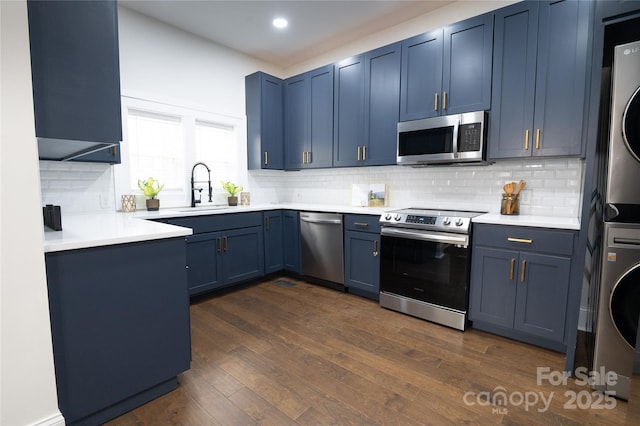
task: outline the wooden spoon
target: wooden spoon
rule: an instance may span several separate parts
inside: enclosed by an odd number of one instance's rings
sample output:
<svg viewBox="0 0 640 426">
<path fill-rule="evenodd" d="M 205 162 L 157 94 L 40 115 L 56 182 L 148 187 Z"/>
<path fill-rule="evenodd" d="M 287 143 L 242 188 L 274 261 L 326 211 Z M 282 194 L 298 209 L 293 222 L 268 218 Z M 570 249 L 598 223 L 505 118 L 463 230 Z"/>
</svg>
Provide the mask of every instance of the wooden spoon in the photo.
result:
<svg viewBox="0 0 640 426">
<path fill-rule="evenodd" d="M 511 195 L 513 192 L 515 188 L 515 182 L 511 182 L 506 184 L 503 186 L 503 189 L 506 195 Z"/>
<path fill-rule="evenodd" d="M 518 184 L 517 188 L 514 193 L 515 196 L 517 196 L 522 190 L 525 187 L 526 183 L 524 180 L 520 180 Z"/>
</svg>

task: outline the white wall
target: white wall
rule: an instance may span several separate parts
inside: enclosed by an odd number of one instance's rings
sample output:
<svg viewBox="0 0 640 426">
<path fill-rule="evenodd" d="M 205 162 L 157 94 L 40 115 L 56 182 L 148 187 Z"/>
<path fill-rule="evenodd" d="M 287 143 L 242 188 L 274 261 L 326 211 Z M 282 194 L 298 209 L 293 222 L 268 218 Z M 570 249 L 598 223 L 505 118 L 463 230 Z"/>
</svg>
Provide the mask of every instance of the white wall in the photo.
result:
<svg viewBox="0 0 640 426">
<path fill-rule="evenodd" d="M 400 24 L 372 34 L 352 43 L 346 43 L 339 48 L 317 56 L 309 60 L 284 69 L 284 76 L 289 77 L 328 64 L 336 62 L 342 59 L 417 35 L 433 30 L 438 29 L 450 24 L 500 8 L 521 0 L 477 0 L 473 1 L 467 0 L 462 0 L 422 15 Z"/>
<path fill-rule="evenodd" d="M 26 5 L 25 1 L 1 1 L 0 6 L 1 79 L 0 188 L 0 252 L 1 260 L 0 285 L 1 343 L 0 425 L 52 424 L 65 423 L 58 409 L 56 390 L 43 251 L 43 223 L 40 204 L 40 186 L 38 174 L 38 160 L 34 126 Z"/>
</svg>

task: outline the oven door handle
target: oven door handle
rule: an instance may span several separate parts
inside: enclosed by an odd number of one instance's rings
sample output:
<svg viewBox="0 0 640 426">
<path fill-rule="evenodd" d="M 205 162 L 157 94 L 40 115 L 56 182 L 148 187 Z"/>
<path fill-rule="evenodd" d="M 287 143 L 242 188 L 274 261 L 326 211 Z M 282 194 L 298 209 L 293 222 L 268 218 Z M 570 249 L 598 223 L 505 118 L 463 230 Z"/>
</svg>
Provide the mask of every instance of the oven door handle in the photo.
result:
<svg viewBox="0 0 640 426">
<path fill-rule="evenodd" d="M 427 231 L 415 230 L 407 230 L 400 228 L 383 227 L 381 230 L 381 235 L 386 236 L 404 238 L 425 241 L 454 244 L 467 247 L 469 242 L 469 236 L 465 235 L 439 232 L 437 233 Z"/>
</svg>

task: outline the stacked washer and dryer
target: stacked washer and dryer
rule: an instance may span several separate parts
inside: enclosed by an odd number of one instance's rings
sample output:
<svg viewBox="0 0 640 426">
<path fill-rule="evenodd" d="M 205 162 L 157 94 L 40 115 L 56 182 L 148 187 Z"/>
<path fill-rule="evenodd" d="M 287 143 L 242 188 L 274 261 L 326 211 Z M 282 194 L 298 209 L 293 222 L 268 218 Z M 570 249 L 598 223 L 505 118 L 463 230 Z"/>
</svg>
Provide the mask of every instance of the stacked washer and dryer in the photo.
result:
<svg viewBox="0 0 640 426">
<path fill-rule="evenodd" d="M 614 392 L 618 398 L 628 399 L 634 360 L 640 310 L 640 41 L 615 47 L 612 75 L 611 98 L 611 117 L 608 147 L 608 162 L 606 182 L 604 220 L 602 238 L 602 253 L 599 297 L 592 370 L 599 372 L 604 371 L 617 373 L 618 379 L 615 385 L 599 384 L 594 388 L 608 392 Z"/>
</svg>

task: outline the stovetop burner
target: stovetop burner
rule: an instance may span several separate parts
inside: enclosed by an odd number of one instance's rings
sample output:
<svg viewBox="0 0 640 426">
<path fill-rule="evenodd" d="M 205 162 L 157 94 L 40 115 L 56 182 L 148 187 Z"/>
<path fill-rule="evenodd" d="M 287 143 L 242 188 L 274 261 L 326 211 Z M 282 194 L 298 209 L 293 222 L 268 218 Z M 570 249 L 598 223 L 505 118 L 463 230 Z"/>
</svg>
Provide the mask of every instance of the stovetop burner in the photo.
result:
<svg viewBox="0 0 640 426">
<path fill-rule="evenodd" d="M 485 212 L 442 210 L 437 210 L 413 207 L 412 208 L 393 210 L 385 212 L 381 215 L 380 222 L 381 226 L 388 226 L 408 228 L 468 234 L 471 226 L 471 219 L 484 213 Z"/>
</svg>

